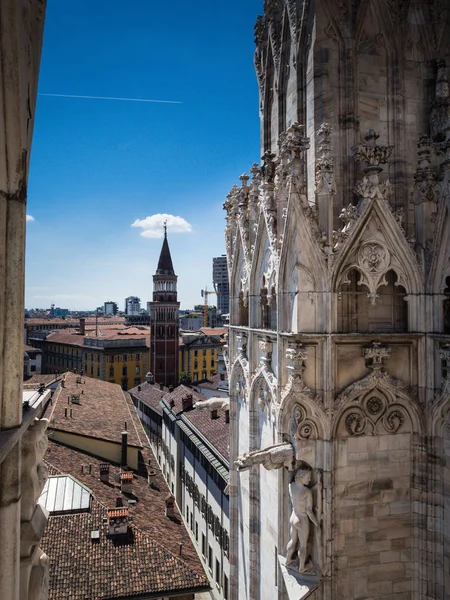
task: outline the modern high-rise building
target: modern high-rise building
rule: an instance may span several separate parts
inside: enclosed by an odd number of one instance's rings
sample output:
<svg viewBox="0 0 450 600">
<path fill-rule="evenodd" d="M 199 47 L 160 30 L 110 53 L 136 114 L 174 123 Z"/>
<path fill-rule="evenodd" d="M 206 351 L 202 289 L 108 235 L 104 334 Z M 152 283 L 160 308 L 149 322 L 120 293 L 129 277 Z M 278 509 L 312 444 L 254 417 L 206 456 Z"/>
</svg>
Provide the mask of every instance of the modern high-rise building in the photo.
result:
<svg viewBox="0 0 450 600">
<path fill-rule="evenodd" d="M 108 301 L 104 303 L 104 315 L 107 316 L 113 316 L 117 315 L 118 311 L 118 304 L 112 301 Z"/>
<path fill-rule="evenodd" d="M 266 0 L 255 29 L 255 64 L 260 94 L 262 166 L 254 165 L 227 197 L 226 249 L 230 273 L 230 317 L 228 357 L 231 429 L 230 434 L 231 598 L 242 600 L 351 600 L 443 600 L 450 595 L 450 559 L 450 262 L 450 4 L 442 1 Z"/>
<path fill-rule="evenodd" d="M 223 256 L 213 258 L 213 280 L 214 288 L 217 294 L 217 308 L 220 313 L 225 314 L 229 314 L 229 278 L 227 264 L 227 259 L 226 255 L 221 255 Z"/>
<path fill-rule="evenodd" d="M 150 305 L 151 335 L 151 369 L 156 383 L 166 386 L 176 386 L 178 382 L 178 358 L 179 336 L 179 308 L 180 304 L 177 300 L 177 276 L 174 271 L 167 237 L 166 226 L 164 232 L 164 238 L 156 272 L 153 278 L 153 299 Z"/>
<path fill-rule="evenodd" d="M 130 296 L 125 299 L 125 314 L 128 316 L 136 316 L 140 314 L 141 308 L 140 301 L 141 303 L 140 298 L 134 296 Z"/>
</svg>

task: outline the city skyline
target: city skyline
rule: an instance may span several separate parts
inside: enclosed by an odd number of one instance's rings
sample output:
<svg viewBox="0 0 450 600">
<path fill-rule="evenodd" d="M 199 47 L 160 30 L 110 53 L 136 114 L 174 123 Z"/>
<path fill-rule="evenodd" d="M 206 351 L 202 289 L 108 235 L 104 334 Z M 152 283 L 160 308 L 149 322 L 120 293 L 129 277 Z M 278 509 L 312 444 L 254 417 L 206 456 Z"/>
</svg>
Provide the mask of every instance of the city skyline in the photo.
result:
<svg viewBox="0 0 450 600">
<path fill-rule="evenodd" d="M 179 296 L 182 308 L 201 303 L 201 289 L 212 288 L 212 258 L 225 253 L 223 204 L 238 172 L 246 171 L 259 157 L 257 86 L 253 63 L 253 25 L 263 2 L 252 0 L 243 5 L 235 0 L 224 6 L 212 6 L 201 0 L 195 12 L 178 0 L 173 5 L 153 7 L 137 0 L 125 15 L 114 1 L 107 13 L 84 0 L 71 7 L 49 0 L 47 12 L 30 171 L 27 215 L 26 307 L 63 305 L 72 310 L 89 310 L 110 297 L 119 301 L 133 294 L 145 301 L 151 298 L 151 277 L 157 265 L 163 221 L 167 220 L 169 240 L 175 268 L 179 276 Z M 214 52 L 203 52 L 208 45 Z"/>
</svg>

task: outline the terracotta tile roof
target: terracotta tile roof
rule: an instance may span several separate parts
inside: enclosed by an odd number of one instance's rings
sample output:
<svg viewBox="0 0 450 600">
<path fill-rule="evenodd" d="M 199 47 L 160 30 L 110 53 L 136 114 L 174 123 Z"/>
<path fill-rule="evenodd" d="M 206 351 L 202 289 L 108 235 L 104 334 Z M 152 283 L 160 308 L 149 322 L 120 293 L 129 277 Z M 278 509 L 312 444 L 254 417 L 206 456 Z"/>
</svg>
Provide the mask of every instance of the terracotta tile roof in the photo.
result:
<svg viewBox="0 0 450 600">
<path fill-rule="evenodd" d="M 23 386 L 24 389 L 34 389 L 39 387 L 41 382 L 47 385 L 62 379 L 62 375 L 48 374 L 36 374 L 24 381 Z"/>
<path fill-rule="evenodd" d="M 162 415 L 163 411 L 160 402 L 161 398 L 167 393 L 167 387 L 161 390 L 159 384 L 151 384 L 144 382 L 139 385 L 129 390 L 129 393 L 139 400 L 140 400 L 155 410 L 158 414 Z"/>
<path fill-rule="evenodd" d="M 125 508 L 121 507 L 123 508 L 118 508 L 108 509 L 107 514 L 108 512 L 108 517 L 112 518 L 123 517 L 128 517 L 129 512 L 128 509 L 129 508 Z"/>
<path fill-rule="evenodd" d="M 229 423 L 225 423 L 225 411 L 218 410 L 216 419 L 211 419 L 211 412 L 207 410 L 194 409 L 194 410 L 187 412 L 183 415 L 210 443 L 228 462 L 229 460 L 229 440 L 230 428 Z"/>
<path fill-rule="evenodd" d="M 69 317 L 64 319 L 60 318 L 44 318 L 40 317 L 38 318 L 29 318 L 25 319 L 25 326 L 30 325 L 43 325 L 47 324 L 56 326 L 61 325 L 68 325 L 74 327 L 78 327 L 80 323 L 80 318 L 71 318 Z M 125 317 L 98 317 L 98 324 L 111 324 L 115 323 L 119 324 L 125 322 Z M 97 318 L 93 317 L 85 317 L 85 324 L 95 324 Z"/>
<path fill-rule="evenodd" d="M 199 330 L 206 335 L 211 336 L 216 336 L 223 337 L 227 332 L 228 334 L 228 328 L 219 327 L 215 328 L 204 327 Z"/>
<path fill-rule="evenodd" d="M 225 392 L 227 388 L 223 385 L 227 383 L 227 379 L 221 379 L 221 375 L 218 373 L 204 380 L 199 381 L 195 383 L 196 387 L 215 390 L 219 389 L 221 386 Z"/>
<path fill-rule="evenodd" d="M 121 326 L 109 326 L 111 327 L 99 328 L 99 336 L 95 335 L 95 328 L 91 329 L 87 328 L 85 335 L 81 335 L 78 329 L 74 329 L 70 328 L 54 332 L 49 334 L 46 339 L 46 343 L 57 343 L 70 345 L 83 346 L 91 349 L 96 347 L 85 344 L 85 339 L 112 340 L 128 340 L 132 344 L 133 340 L 145 339 L 149 345 L 150 328 L 142 326 L 142 328 Z"/>
<path fill-rule="evenodd" d="M 42 353 L 42 351 L 40 349 L 30 346 L 26 344 L 24 344 L 24 352 L 31 352 Z"/>
<path fill-rule="evenodd" d="M 165 402 L 170 406 L 171 399 L 175 404 L 171 409 L 174 414 L 183 414 L 183 418 L 190 422 L 226 460 L 229 460 L 229 451 L 228 447 L 229 441 L 229 423 L 225 423 L 225 411 L 219 410 L 217 419 L 211 419 L 211 412 L 207 410 L 194 409 L 183 412 L 182 403 L 182 398 L 187 394 L 192 394 L 192 399 L 193 403 L 206 400 L 205 396 L 189 387 L 184 385 L 180 385 L 171 393 L 167 393 L 164 397 Z"/>
<path fill-rule="evenodd" d="M 78 376 L 71 372 L 67 372 L 64 376 L 65 388 L 59 387 L 53 398 L 53 404 L 49 407 L 46 417 L 50 419 L 49 429 L 64 431 L 86 436 L 118 442 L 122 439 L 121 433 L 127 422 L 128 438 L 128 445 L 135 446 L 142 446 L 133 415 L 135 407 L 129 404 L 128 398 L 119 385 L 83 376 L 81 385 L 76 383 Z M 68 403 L 68 398 L 72 395 L 80 395 L 80 404 Z M 65 409 L 72 409 L 72 418 L 65 416 Z"/>
<path fill-rule="evenodd" d="M 126 535 L 114 537 L 108 536 L 108 525 L 102 522 L 108 513 L 105 506 L 93 499 L 90 512 L 50 517 L 40 545 L 49 557 L 49 600 L 58 600 L 69 598 L 73 600 L 100 599 L 104 600 L 128 597 L 170 596 L 185 591 L 200 591 L 209 588 L 206 577 L 202 571 L 198 571 L 177 555 L 169 551 L 136 526 L 134 522 L 130 524 Z M 96 541 L 91 540 L 91 531 L 99 531 L 99 537 Z"/>
<path fill-rule="evenodd" d="M 154 585 L 155 577 L 165 589 L 182 589 L 190 587 L 207 587 L 207 582 L 199 557 L 183 524 L 177 506 L 173 508 L 175 516 L 171 518 L 165 516 L 166 499 L 169 491 L 153 453 L 148 449 L 143 449 L 139 472 L 134 472 L 133 495 L 123 495 L 116 477 L 120 472 L 120 467 L 111 464 L 108 484 L 99 480 L 100 468 L 104 461 L 83 452 L 50 441 L 46 457 L 50 474 L 69 473 L 91 491 L 98 502 L 103 505 L 103 512 L 97 514 L 94 506 L 90 514 L 50 517 L 42 543 L 42 547 L 56 567 L 50 570 L 51 600 L 58 600 L 69 597 L 75 599 L 120 597 L 126 595 L 120 585 L 123 571 L 123 581 L 129 587 L 127 595 L 137 595 L 139 589 L 132 586 L 140 585 L 141 573 L 145 573 L 144 580 L 147 586 Z M 106 536 L 101 519 L 107 516 L 107 508 L 115 509 L 117 497 L 122 497 L 125 505 L 128 498 L 137 499 L 136 503 L 125 506 L 128 510 L 134 545 L 114 546 Z M 90 530 L 101 529 L 100 548 L 90 541 Z M 147 482 L 147 469 L 156 471 L 154 487 L 150 487 Z M 111 581 L 117 582 L 117 596 L 112 595 Z M 85 467 L 81 473 L 82 464 L 91 464 L 91 474 Z M 88 584 L 83 580 L 84 574 L 89 574 Z M 135 575 L 131 581 L 128 571 Z M 182 543 L 182 555 L 180 556 L 180 543 Z M 103 589 L 94 586 L 106 585 Z M 83 567 L 78 568 L 78 560 Z M 59 518 L 63 522 L 55 523 Z"/>
</svg>

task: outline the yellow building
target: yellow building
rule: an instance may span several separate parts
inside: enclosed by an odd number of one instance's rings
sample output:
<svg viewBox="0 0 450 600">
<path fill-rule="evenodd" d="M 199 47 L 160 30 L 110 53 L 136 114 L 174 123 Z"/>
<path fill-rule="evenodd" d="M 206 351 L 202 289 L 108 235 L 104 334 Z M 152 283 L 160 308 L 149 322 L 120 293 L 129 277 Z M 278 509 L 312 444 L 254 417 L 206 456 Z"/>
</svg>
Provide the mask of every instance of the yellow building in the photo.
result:
<svg viewBox="0 0 450 600">
<path fill-rule="evenodd" d="M 95 329 L 82 331 L 73 329 L 55 332 L 48 335 L 44 339 L 30 338 L 31 345 L 39 348 L 43 351 L 42 373 L 48 373 L 63 372 L 69 370 L 85 374 L 87 376 L 118 384 L 125 390 L 140 384 L 144 380 L 149 367 L 149 337 L 150 333 L 148 327 L 134 327 L 116 326 L 102 329 L 96 333 Z"/>
<path fill-rule="evenodd" d="M 190 377 L 192 381 L 198 381 L 209 378 L 217 373 L 218 358 L 224 344 L 224 336 L 227 331 L 227 328 L 203 328 L 195 332 L 184 333 L 180 336 L 179 353 L 179 367 L 180 373 L 187 373 Z"/>
</svg>

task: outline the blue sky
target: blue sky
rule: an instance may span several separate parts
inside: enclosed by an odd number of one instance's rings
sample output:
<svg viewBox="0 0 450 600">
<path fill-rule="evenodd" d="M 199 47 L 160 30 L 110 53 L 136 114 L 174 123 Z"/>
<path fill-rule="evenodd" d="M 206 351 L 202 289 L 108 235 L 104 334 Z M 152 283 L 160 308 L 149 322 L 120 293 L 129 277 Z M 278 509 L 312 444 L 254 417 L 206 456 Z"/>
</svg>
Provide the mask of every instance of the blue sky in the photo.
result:
<svg viewBox="0 0 450 600">
<path fill-rule="evenodd" d="M 152 281 L 162 241 L 154 235 L 162 219 L 153 215 L 166 214 L 182 218 L 177 222 L 169 218 L 168 234 L 174 266 L 179 277 L 178 296 L 184 309 L 201 302 L 200 289 L 212 286 L 212 257 L 224 254 L 224 212 L 221 207 L 229 189 L 259 156 L 258 90 L 253 65 L 253 26 L 262 8 L 262 0 L 175 0 L 165 3 L 154 0 L 132 0 L 125 6 L 120 0 L 48 0 L 39 84 L 39 93 L 168 100 L 182 104 L 148 103 L 43 96 L 38 97 L 30 170 L 27 213 L 32 217 L 27 226 L 26 307 L 48 307 L 51 303 L 72 309 L 92 309 L 111 299 L 123 306 L 124 297 L 137 294 L 144 303 L 151 298 Z"/>
</svg>

